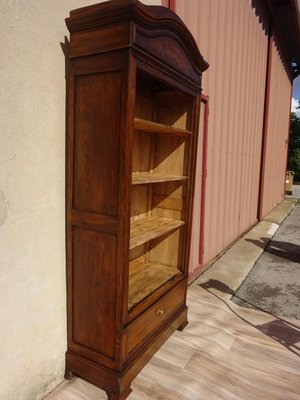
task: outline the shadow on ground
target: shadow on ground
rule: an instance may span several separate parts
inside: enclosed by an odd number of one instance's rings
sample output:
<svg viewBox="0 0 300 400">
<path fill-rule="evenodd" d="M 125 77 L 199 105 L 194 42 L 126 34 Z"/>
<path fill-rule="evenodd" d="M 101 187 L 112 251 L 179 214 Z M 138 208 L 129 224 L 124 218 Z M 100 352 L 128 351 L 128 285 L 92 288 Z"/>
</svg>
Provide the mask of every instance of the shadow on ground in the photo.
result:
<svg viewBox="0 0 300 400">
<path fill-rule="evenodd" d="M 279 343 L 300 358 L 300 327 L 286 320 L 267 312 L 273 319 L 269 322 L 261 325 L 253 323 L 242 316 L 230 306 L 230 304 L 215 293 L 212 289 L 222 292 L 226 294 L 232 295 L 234 300 L 242 300 L 239 305 L 253 308 L 265 312 L 253 304 L 249 303 L 242 299 L 238 299 L 235 295 L 235 292 L 229 287 L 221 281 L 212 279 L 198 285 L 220 300 L 239 318 L 243 321 Z"/>
<path fill-rule="evenodd" d="M 293 244 L 293 243 L 275 240 L 272 240 L 266 248 L 266 244 L 270 241 L 270 239 L 263 237 L 259 240 L 249 239 L 244 239 L 249 242 L 250 242 L 263 249 L 265 248 L 265 252 L 272 254 L 278 257 L 283 258 L 292 262 L 300 263 L 300 246 L 297 244 Z"/>
</svg>

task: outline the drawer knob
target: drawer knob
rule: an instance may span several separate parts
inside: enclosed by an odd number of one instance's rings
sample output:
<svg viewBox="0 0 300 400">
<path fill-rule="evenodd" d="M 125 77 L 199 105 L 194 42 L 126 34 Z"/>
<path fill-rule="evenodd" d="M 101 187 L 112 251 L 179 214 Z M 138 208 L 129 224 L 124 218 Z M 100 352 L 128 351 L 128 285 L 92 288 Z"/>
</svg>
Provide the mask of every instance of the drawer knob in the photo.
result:
<svg viewBox="0 0 300 400">
<path fill-rule="evenodd" d="M 156 312 L 157 315 L 162 316 L 164 313 L 162 309 L 157 309 Z"/>
</svg>

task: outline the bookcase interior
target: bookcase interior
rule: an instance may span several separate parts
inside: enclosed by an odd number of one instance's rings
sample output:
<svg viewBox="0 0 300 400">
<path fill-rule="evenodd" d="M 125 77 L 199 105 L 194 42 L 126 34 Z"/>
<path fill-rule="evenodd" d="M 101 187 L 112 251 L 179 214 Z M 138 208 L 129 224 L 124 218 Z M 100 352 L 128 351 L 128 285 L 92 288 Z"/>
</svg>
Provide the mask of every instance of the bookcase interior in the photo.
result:
<svg viewBox="0 0 300 400">
<path fill-rule="evenodd" d="M 182 244 L 184 232 L 186 199 L 187 193 L 190 145 L 191 137 L 193 105 L 193 98 L 185 93 L 178 91 L 138 70 L 136 88 L 136 99 L 132 164 L 131 213 L 130 252 L 129 279 L 129 309 L 131 309 L 168 282 L 182 277 L 184 273 L 184 268 L 182 264 Z"/>
</svg>

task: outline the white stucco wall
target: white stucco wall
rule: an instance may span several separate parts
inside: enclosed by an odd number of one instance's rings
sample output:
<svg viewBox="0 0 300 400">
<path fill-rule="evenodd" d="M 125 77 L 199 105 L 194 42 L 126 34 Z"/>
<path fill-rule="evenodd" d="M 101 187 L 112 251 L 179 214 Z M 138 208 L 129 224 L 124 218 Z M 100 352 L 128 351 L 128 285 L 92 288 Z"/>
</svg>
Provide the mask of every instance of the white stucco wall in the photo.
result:
<svg viewBox="0 0 300 400">
<path fill-rule="evenodd" d="M 0 0 L 0 44 L 1 52 L 0 77 L 0 295 L 0 400 L 33 400 L 42 398 L 63 380 L 64 364 L 64 353 L 66 348 L 65 271 L 65 202 L 65 98 L 64 57 L 60 45 L 68 34 L 64 21 L 71 9 L 95 3 L 95 0 Z M 160 0 L 145 1 L 145 3 L 160 4 Z"/>
</svg>

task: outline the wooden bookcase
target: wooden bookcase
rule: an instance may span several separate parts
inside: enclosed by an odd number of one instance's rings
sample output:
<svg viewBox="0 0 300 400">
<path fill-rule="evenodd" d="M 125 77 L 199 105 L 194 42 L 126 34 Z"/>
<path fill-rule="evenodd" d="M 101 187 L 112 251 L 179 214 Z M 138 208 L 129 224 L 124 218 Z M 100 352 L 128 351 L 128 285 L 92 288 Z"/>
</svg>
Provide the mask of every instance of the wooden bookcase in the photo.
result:
<svg viewBox="0 0 300 400">
<path fill-rule="evenodd" d="M 130 394 L 130 383 L 164 341 L 177 329 L 183 329 L 187 323 L 186 295 L 191 224 L 201 85 L 201 74 L 207 67 L 190 33 L 178 17 L 166 8 L 145 6 L 136 0 L 115 0 L 72 11 L 66 22 L 70 32 L 70 58 L 68 80 L 69 94 L 68 98 L 67 211 L 67 278 L 68 310 L 68 349 L 66 353 L 66 378 L 71 379 L 74 373 L 106 391 L 109 399 L 124 399 Z"/>
</svg>

